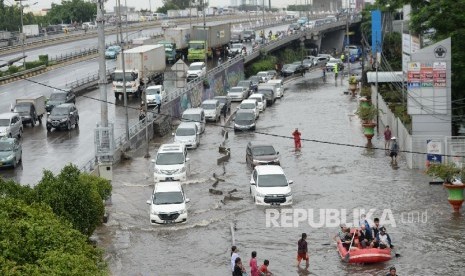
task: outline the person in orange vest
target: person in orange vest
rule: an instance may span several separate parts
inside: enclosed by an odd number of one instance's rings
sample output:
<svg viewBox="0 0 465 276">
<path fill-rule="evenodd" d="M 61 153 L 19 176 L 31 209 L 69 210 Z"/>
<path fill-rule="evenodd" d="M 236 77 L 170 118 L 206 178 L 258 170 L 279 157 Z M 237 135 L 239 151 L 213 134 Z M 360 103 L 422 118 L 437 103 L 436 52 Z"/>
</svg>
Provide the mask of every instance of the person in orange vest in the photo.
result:
<svg viewBox="0 0 465 276">
<path fill-rule="evenodd" d="M 301 137 L 300 139 L 301 134 L 298 130 L 298 128 L 296 128 L 294 132 L 292 134 L 294 138 L 295 147 L 296 149 L 300 149 L 301 147 Z"/>
</svg>

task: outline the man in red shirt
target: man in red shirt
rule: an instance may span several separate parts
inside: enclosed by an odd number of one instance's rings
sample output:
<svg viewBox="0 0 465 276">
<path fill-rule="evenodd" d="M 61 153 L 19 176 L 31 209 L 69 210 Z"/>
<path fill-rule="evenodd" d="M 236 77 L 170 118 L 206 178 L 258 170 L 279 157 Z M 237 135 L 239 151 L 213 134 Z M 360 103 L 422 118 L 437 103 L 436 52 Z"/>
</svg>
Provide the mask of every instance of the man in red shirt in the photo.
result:
<svg viewBox="0 0 465 276">
<path fill-rule="evenodd" d="M 384 130 L 385 146 L 385 150 L 390 148 L 390 143 L 392 135 L 391 131 L 388 124 L 387 126 L 386 124 L 385 132 Z"/>
<path fill-rule="evenodd" d="M 301 140 L 300 138 L 301 134 L 298 130 L 298 128 L 296 128 L 294 132 L 292 134 L 294 138 L 295 147 L 296 149 L 300 149 L 301 147 Z"/>
<path fill-rule="evenodd" d="M 269 276 L 273 275 L 268 269 L 269 264 L 269 260 L 264 260 L 264 264 L 259 268 L 259 272 L 264 274 L 260 274 L 260 275 Z"/>
<path fill-rule="evenodd" d="M 306 233 L 302 233 L 302 237 L 301 238 L 298 242 L 297 262 L 297 266 L 301 266 L 300 265 L 302 259 L 306 261 L 306 268 L 310 267 L 309 266 L 309 260 L 307 244 L 306 239 L 307 235 Z"/>
</svg>

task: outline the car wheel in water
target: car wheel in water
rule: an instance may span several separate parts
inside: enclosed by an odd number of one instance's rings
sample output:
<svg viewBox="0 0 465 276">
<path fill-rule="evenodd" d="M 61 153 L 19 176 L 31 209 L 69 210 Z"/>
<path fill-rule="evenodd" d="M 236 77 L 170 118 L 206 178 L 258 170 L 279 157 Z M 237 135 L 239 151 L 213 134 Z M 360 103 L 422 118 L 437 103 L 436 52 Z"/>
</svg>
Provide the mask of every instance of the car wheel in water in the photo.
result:
<svg viewBox="0 0 465 276">
<path fill-rule="evenodd" d="M 32 118 L 31 121 L 31 127 L 34 127 L 36 123 L 36 122 L 35 118 Z"/>
<path fill-rule="evenodd" d="M 75 128 L 78 128 L 79 126 L 79 118 L 76 118 L 75 124 Z"/>
<path fill-rule="evenodd" d="M 51 131 L 51 127 L 47 127 L 47 131 L 50 132 Z"/>
<path fill-rule="evenodd" d="M 71 123 L 68 119 L 67 126 L 67 130 L 71 130 Z"/>
<path fill-rule="evenodd" d="M 18 133 L 18 138 L 21 138 L 22 137 L 22 133 L 23 131 L 21 128 Z"/>
</svg>

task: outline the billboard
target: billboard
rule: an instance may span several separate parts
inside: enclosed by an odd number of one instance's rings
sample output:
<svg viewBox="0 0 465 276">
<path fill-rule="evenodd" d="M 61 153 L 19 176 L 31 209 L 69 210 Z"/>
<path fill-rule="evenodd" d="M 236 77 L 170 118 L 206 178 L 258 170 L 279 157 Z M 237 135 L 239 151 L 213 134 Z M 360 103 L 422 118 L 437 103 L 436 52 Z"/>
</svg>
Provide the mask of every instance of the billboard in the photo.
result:
<svg viewBox="0 0 465 276">
<path fill-rule="evenodd" d="M 410 62 L 412 53 L 413 53 L 417 52 L 420 48 L 420 39 L 418 36 L 414 36 L 409 34 L 402 34 L 402 67 L 404 74 L 407 74 L 408 62 Z"/>
<path fill-rule="evenodd" d="M 379 10 L 373 10 L 372 12 L 371 10 L 372 22 L 372 51 L 373 56 L 376 56 L 376 52 L 381 53 L 382 49 L 382 32 L 381 15 L 381 11 Z"/>
</svg>

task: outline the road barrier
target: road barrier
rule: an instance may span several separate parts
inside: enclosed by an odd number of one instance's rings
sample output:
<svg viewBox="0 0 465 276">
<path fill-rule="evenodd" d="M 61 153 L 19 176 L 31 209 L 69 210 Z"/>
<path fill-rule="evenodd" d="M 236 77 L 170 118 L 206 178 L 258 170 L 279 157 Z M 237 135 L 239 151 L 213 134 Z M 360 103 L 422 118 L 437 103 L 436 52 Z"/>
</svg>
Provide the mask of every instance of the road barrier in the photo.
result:
<svg viewBox="0 0 465 276">
<path fill-rule="evenodd" d="M 100 74 L 96 73 L 95 74 L 89 75 L 88 76 L 74 81 L 66 84 L 66 87 L 69 88 L 78 96 L 83 94 L 83 92 L 98 85 L 99 79 L 99 75 Z M 107 78 L 107 82 L 111 77 L 112 72 L 113 73 L 115 69 L 108 69 L 106 73 Z"/>
<path fill-rule="evenodd" d="M 0 77 L 0 85 L 6 84 L 10 82 L 37 75 L 38 74 L 45 72 L 47 69 L 45 65 L 40 66 L 22 71 L 12 74 L 2 77 Z"/>
</svg>

